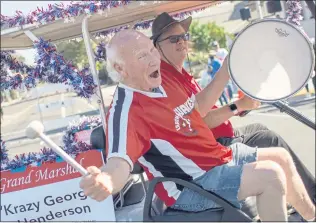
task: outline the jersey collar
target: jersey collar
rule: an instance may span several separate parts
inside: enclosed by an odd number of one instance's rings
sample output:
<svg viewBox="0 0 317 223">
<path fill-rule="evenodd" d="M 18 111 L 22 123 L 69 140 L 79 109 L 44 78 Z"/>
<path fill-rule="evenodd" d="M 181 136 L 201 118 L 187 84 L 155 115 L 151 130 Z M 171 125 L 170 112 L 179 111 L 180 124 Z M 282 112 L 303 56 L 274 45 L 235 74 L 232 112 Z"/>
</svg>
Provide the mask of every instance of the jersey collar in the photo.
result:
<svg viewBox="0 0 317 223">
<path fill-rule="evenodd" d="M 123 88 L 130 91 L 137 92 L 141 94 L 145 95 L 152 98 L 162 98 L 167 97 L 167 95 L 164 89 L 161 85 L 159 86 L 157 91 L 155 92 L 149 92 L 136 89 L 133 88 L 128 86 L 121 83 L 119 83 L 118 86 L 119 87 Z"/>
<path fill-rule="evenodd" d="M 194 92 L 195 94 L 202 90 L 201 89 L 199 85 L 196 82 L 193 76 L 188 73 L 183 67 L 182 69 L 182 73 L 179 72 L 175 67 L 168 63 L 163 60 L 161 60 L 161 69 L 166 70 L 164 71 L 168 74 L 166 75 L 171 75 L 175 78 L 183 85 L 190 85 L 191 89 L 195 91 Z"/>
</svg>

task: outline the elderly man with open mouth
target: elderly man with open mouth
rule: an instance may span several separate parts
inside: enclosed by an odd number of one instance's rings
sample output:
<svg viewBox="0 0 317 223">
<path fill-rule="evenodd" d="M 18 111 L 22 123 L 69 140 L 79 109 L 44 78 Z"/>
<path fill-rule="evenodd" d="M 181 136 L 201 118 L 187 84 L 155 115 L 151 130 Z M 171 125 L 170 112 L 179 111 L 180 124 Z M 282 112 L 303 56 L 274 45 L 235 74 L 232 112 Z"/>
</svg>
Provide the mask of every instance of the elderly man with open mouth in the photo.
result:
<svg viewBox="0 0 317 223">
<path fill-rule="evenodd" d="M 288 152 L 281 148 L 270 148 L 262 149 L 252 148 L 240 143 L 233 144 L 229 147 L 225 147 L 216 141 L 208 126 L 214 120 L 209 118 L 210 112 L 203 118 L 200 113 L 200 108 L 193 94 L 185 89 L 181 84 L 177 85 L 161 76 L 160 67 L 161 62 L 159 53 L 150 40 L 141 33 L 131 30 L 125 30 L 116 34 L 109 43 L 107 50 L 111 77 L 119 83 L 107 116 L 106 144 L 107 162 L 103 168 L 91 167 L 87 168 L 90 174 L 82 178 L 80 185 L 86 195 L 98 201 L 102 201 L 111 194 L 116 193 L 122 189 L 135 163 L 139 164 L 144 168 L 149 180 L 159 176 L 180 178 L 187 181 L 191 181 L 213 192 L 226 199 L 239 209 L 243 200 L 250 196 L 257 196 L 257 206 L 261 220 L 266 221 L 287 221 L 286 200 L 292 204 L 305 219 L 309 220 L 315 217 L 315 207 L 310 200 Z M 189 211 L 200 211 L 218 206 L 215 203 L 185 188 L 180 187 L 172 182 L 165 182 L 157 186 L 156 194 L 168 207 Z"/>
</svg>

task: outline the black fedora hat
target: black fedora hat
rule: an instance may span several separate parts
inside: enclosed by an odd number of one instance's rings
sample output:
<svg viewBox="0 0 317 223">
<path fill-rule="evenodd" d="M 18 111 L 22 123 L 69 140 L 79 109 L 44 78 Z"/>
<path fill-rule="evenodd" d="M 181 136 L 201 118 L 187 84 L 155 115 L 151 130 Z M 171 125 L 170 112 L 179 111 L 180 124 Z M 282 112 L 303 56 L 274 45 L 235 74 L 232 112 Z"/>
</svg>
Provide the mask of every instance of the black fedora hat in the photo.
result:
<svg viewBox="0 0 317 223">
<path fill-rule="evenodd" d="M 165 12 L 156 17 L 152 25 L 152 36 L 149 38 L 155 43 L 160 35 L 166 31 L 171 25 L 179 23 L 184 29 L 186 33 L 187 32 L 192 21 L 192 17 L 191 16 L 185 19 L 180 21 L 176 20 L 169 15 L 169 14 Z"/>
</svg>

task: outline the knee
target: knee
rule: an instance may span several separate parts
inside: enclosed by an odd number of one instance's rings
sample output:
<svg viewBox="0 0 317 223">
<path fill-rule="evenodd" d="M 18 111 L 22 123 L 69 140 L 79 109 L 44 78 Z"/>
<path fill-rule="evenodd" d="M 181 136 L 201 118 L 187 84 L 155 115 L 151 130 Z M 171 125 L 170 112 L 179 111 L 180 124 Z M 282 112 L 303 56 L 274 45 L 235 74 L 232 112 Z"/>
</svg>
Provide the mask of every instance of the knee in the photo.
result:
<svg viewBox="0 0 317 223">
<path fill-rule="evenodd" d="M 281 147 L 277 147 L 275 148 L 276 152 L 276 158 L 273 160 L 276 161 L 280 166 L 281 164 L 282 168 L 291 167 L 293 164 L 293 160 L 289 152 L 283 148 Z"/>
<path fill-rule="evenodd" d="M 272 188 L 274 188 L 279 191 L 284 195 L 286 194 L 287 186 L 287 182 L 285 173 L 282 167 L 277 163 L 273 161 L 265 161 L 265 165 L 267 166 L 267 177 L 266 179 L 267 187 Z"/>
</svg>

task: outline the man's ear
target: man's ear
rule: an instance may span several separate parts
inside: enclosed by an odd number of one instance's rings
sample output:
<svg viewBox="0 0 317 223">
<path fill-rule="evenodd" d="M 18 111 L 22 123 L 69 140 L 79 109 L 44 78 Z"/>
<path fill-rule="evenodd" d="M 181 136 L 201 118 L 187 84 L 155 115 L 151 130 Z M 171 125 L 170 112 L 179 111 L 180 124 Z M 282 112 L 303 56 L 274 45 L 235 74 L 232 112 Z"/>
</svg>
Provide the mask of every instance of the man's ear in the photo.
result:
<svg viewBox="0 0 317 223">
<path fill-rule="evenodd" d="M 122 66 L 117 63 L 114 63 L 114 66 L 113 66 L 116 71 L 121 74 L 123 71 Z"/>
<path fill-rule="evenodd" d="M 127 72 L 125 71 L 123 66 L 121 65 L 123 64 L 116 63 L 115 62 L 113 66 L 116 71 L 120 74 L 122 78 L 125 78 L 127 76 Z"/>
</svg>

